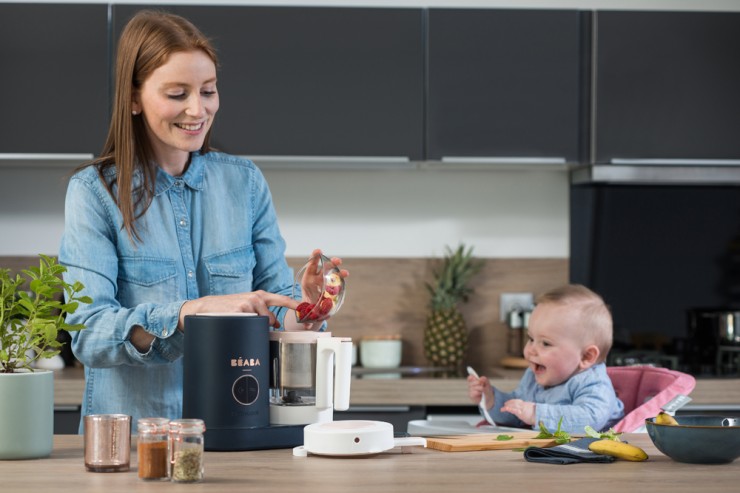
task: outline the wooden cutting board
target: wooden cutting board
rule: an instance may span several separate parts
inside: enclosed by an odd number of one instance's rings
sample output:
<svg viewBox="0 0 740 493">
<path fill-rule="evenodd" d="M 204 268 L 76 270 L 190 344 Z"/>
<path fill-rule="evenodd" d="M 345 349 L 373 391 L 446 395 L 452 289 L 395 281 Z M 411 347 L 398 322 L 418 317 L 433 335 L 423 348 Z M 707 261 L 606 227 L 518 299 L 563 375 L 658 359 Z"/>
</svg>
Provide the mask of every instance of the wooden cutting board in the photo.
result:
<svg viewBox="0 0 740 493">
<path fill-rule="evenodd" d="M 426 438 L 428 448 L 437 450 L 454 452 L 461 451 L 498 450 L 525 448 L 529 446 L 548 447 L 555 445 L 555 440 L 551 438 L 545 439 L 536 439 L 537 433 L 533 432 L 501 432 L 503 433 L 481 434 L 475 434 L 452 436 L 430 437 Z M 509 440 L 497 440 L 498 435 L 506 435 L 515 437 Z"/>
</svg>

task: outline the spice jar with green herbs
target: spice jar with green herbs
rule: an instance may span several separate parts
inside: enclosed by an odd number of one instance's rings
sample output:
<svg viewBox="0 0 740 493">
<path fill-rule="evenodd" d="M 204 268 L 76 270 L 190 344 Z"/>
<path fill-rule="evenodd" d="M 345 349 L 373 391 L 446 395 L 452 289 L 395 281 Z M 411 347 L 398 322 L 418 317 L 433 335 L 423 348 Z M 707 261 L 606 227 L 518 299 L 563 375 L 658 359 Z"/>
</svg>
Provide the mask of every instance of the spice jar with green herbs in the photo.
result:
<svg viewBox="0 0 740 493">
<path fill-rule="evenodd" d="M 164 480 L 169 479 L 168 440 L 169 419 L 156 417 L 152 418 L 142 418 L 137 421 L 137 432 L 138 478 L 145 480 Z"/>
<path fill-rule="evenodd" d="M 169 446 L 170 468 L 170 477 L 173 482 L 197 482 L 202 481 L 204 474 L 204 439 L 205 425 L 202 419 L 178 419 L 169 422 Z"/>
</svg>

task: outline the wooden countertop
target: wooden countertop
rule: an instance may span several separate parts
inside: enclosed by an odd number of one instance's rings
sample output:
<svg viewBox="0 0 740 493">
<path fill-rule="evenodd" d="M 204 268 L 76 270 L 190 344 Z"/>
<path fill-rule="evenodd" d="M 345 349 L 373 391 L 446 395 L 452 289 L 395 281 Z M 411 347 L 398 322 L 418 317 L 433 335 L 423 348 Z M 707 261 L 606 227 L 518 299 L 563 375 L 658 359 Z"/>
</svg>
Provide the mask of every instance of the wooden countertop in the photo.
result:
<svg viewBox="0 0 740 493">
<path fill-rule="evenodd" d="M 128 493 L 132 491 L 185 492 L 207 491 L 211 493 L 242 491 L 281 491 L 335 493 L 354 491 L 448 493 L 452 491 L 481 491 L 494 487 L 503 491 L 569 493 L 579 490 L 596 491 L 623 488 L 656 493 L 701 492 L 706 493 L 736 491 L 740 470 L 740 460 L 726 465 L 694 465 L 677 463 L 657 451 L 646 434 L 624 436 L 628 441 L 643 448 L 650 455 L 646 462 L 617 461 L 610 464 L 579 464 L 563 466 L 531 463 L 524 460 L 521 452 L 507 450 L 466 452 L 445 452 L 417 447 L 398 448 L 382 454 L 360 458 L 294 457 L 290 449 L 242 452 L 205 452 L 205 482 L 194 484 L 179 484 L 163 482 L 147 482 L 137 479 L 135 446 L 131 456 L 132 471 L 120 473 L 89 473 L 84 468 L 82 435 L 55 435 L 53 454 L 47 459 L 19 461 L 0 461 L 1 490 L 19 493 L 49 491 L 60 493 L 83 493 L 87 492 Z"/>
<path fill-rule="evenodd" d="M 352 406 L 397 405 L 470 406 L 465 381 L 460 378 L 419 378 L 415 377 L 406 379 L 358 378 L 352 380 L 350 401 Z M 734 406 L 740 409 L 740 379 L 710 378 L 697 380 L 696 387 L 691 395 L 692 399 L 690 406 Z M 84 376 L 81 368 L 69 368 L 55 373 L 55 404 L 61 406 L 80 406 L 84 388 Z M 517 386 L 522 370 L 495 369 L 490 372 L 492 385 L 506 391 L 512 390 Z"/>
</svg>

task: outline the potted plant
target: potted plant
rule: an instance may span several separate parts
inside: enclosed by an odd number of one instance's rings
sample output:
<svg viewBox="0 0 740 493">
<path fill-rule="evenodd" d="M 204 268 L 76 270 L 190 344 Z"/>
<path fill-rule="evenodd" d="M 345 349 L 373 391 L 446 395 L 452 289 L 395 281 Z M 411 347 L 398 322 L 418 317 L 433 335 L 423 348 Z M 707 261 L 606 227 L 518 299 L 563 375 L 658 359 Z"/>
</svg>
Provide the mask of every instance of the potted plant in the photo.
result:
<svg viewBox="0 0 740 493">
<path fill-rule="evenodd" d="M 24 270 L 13 277 L 9 269 L 0 269 L 0 397 L 0 459 L 23 459 L 45 457 L 51 453 L 53 444 L 53 372 L 46 370 L 34 370 L 33 363 L 40 359 L 52 357 L 60 352 L 61 343 L 56 339 L 60 330 L 73 331 L 82 329 L 83 325 L 72 325 L 65 322 L 65 315 L 76 311 L 80 303 L 88 303 L 92 301 L 89 297 L 78 295 L 84 287 L 80 282 L 69 284 L 60 275 L 67 270 L 52 257 L 40 255 L 39 266 Z"/>
</svg>

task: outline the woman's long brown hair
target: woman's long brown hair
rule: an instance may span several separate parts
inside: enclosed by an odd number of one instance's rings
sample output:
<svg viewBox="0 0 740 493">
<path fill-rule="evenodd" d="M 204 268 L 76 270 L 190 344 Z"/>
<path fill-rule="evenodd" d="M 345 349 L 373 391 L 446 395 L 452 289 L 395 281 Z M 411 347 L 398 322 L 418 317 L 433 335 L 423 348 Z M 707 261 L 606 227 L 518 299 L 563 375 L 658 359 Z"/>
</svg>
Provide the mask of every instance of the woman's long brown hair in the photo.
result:
<svg viewBox="0 0 740 493">
<path fill-rule="evenodd" d="M 132 241 L 141 241 L 135 223 L 147 210 L 153 200 L 156 171 L 152 148 L 142 117 L 132 114 L 133 97 L 154 70 L 165 64 L 172 53 L 200 50 L 207 54 L 218 67 L 218 62 L 215 50 L 208 39 L 190 22 L 182 17 L 168 13 L 150 10 L 144 10 L 137 13 L 126 25 L 120 36 L 117 52 L 115 78 L 115 91 L 110 125 L 106 141 L 99 158 L 82 166 L 95 165 L 108 191 L 115 200 L 123 218 L 123 226 Z M 199 152 L 205 153 L 210 150 L 210 129 Z M 111 180 L 104 177 L 105 169 L 116 167 L 115 179 Z M 138 169 L 141 173 L 141 183 L 134 185 L 134 177 Z"/>
</svg>

